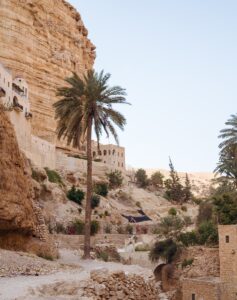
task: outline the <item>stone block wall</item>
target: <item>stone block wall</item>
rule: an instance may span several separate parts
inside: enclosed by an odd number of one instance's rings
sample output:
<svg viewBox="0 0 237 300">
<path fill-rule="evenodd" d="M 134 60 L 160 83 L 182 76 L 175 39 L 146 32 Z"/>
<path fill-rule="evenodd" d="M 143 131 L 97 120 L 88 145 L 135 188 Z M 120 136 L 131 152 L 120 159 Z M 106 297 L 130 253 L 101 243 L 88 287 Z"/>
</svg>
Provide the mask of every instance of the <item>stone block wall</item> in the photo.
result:
<svg viewBox="0 0 237 300">
<path fill-rule="evenodd" d="M 220 282 L 219 278 L 213 278 L 188 278 L 184 279 L 183 284 L 183 300 L 221 300 L 221 293 Z"/>
</svg>

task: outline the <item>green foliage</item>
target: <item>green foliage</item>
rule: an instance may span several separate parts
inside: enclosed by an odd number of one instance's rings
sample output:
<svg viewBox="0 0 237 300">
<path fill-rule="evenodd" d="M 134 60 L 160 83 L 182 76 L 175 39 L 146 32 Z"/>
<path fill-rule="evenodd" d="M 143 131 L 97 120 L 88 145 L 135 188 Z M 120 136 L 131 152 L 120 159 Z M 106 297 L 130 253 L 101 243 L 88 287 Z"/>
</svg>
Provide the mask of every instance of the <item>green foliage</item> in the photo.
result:
<svg viewBox="0 0 237 300">
<path fill-rule="evenodd" d="M 104 251 L 99 252 L 97 254 L 97 258 L 103 260 L 104 262 L 108 262 L 109 258 L 109 256 L 108 252 Z"/>
<path fill-rule="evenodd" d="M 93 209 L 99 206 L 100 202 L 100 196 L 95 194 L 93 194 L 91 200 L 91 208 Z"/>
<path fill-rule="evenodd" d="M 199 236 L 198 238 L 199 244 L 203 245 L 205 244 L 210 245 L 214 245 L 218 243 L 218 233 L 217 226 L 211 221 L 207 221 L 202 223 L 201 223 L 198 228 L 198 232 Z"/>
<path fill-rule="evenodd" d="M 131 234 L 129 235 L 133 234 L 133 226 L 129 224 L 128 223 L 125 229 L 126 233 Z"/>
<path fill-rule="evenodd" d="M 136 183 L 139 187 L 143 188 L 147 187 L 148 183 L 148 178 L 145 170 L 143 169 L 138 169 L 135 174 L 135 177 Z"/>
<path fill-rule="evenodd" d="M 49 181 L 53 183 L 56 183 L 63 186 L 64 184 L 60 175 L 54 170 L 50 170 L 50 169 L 46 167 L 45 170 L 47 174 L 48 178 Z"/>
<path fill-rule="evenodd" d="M 166 239 L 168 240 L 160 241 L 156 242 L 150 251 L 149 256 L 150 260 L 153 262 L 155 262 L 159 260 L 159 258 L 162 258 L 166 260 L 168 262 L 166 263 L 171 263 L 173 260 L 177 252 L 178 248 L 177 244 L 171 239 Z"/>
<path fill-rule="evenodd" d="M 198 237 L 196 231 L 192 230 L 194 231 L 183 233 L 181 233 L 178 237 L 178 241 L 180 241 L 183 245 L 187 247 L 190 246 L 197 245 L 198 243 Z"/>
<path fill-rule="evenodd" d="M 100 228 L 99 222 L 95 220 L 92 220 L 91 225 L 91 235 L 93 235 L 97 234 Z"/>
<path fill-rule="evenodd" d="M 175 202 L 182 203 L 184 200 L 184 194 L 183 189 L 184 189 L 181 183 L 180 184 L 180 179 L 177 172 L 175 170 L 172 162 L 170 158 L 170 164 L 169 162 L 170 170 L 170 178 L 165 181 L 165 185 L 166 189 L 165 196 L 167 199 Z"/>
<path fill-rule="evenodd" d="M 85 225 L 83 221 L 79 220 L 75 220 L 73 223 L 73 226 L 75 230 L 75 233 L 78 235 L 83 235 L 84 233 L 84 229 Z"/>
<path fill-rule="evenodd" d="M 200 223 L 205 222 L 213 219 L 213 206 L 212 202 L 208 201 L 202 201 L 199 206 L 199 210 L 197 220 L 197 225 L 202 224 Z"/>
<path fill-rule="evenodd" d="M 123 180 L 122 172 L 117 170 L 113 171 L 110 171 L 112 172 L 106 174 L 107 177 L 109 182 L 109 188 L 113 189 L 118 188 L 122 186 Z"/>
<path fill-rule="evenodd" d="M 156 172 L 152 174 L 150 179 L 150 183 L 157 188 L 162 188 L 164 183 L 164 175 L 159 171 Z"/>
<path fill-rule="evenodd" d="M 81 205 L 83 200 L 85 196 L 85 194 L 82 190 L 78 189 L 76 189 L 74 185 L 73 185 L 69 191 L 68 190 L 67 195 L 68 199 L 69 199 L 74 202 L 80 205 Z"/>
<path fill-rule="evenodd" d="M 185 185 L 183 189 L 183 199 L 184 197 L 183 201 L 186 202 L 192 199 L 193 197 L 191 190 L 191 185 L 187 172 L 186 174 L 185 181 Z"/>
<path fill-rule="evenodd" d="M 184 223 L 182 219 L 180 217 L 176 216 L 169 216 L 162 218 L 159 224 L 158 223 L 157 231 L 159 235 L 173 237 L 177 235 L 183 228 L 184 227 Z"/>
<path fill-rule="evenodd" d="M 108 193 L 108 184 L 104 182 L 99 182 L 101 183 L 96 183 L 94 186 L 94 193 L 101 196 L 106 197 Z"/>
<path fill-rule="evenodd" d="M 227 194 L 224 194 L 213 198 L 213 202 L 217 216 L 218 222 L 223 225 L 236 224 L 237 224 L 237 193 L 231 193 Z"/>
<path fill-rule="evenodd" d="M 176 209 L 172 207 L 172 208 L 169 209 L 168 214 L 172 216 L 176 216 L 177 214 L 177 210 Z"/>
<path fill-rule="evenodd" d="M 182 263 L 182 269 L 193 264 L 194 259 L 192 258 L 188 259 L 184 259 Z"/>
</svg>

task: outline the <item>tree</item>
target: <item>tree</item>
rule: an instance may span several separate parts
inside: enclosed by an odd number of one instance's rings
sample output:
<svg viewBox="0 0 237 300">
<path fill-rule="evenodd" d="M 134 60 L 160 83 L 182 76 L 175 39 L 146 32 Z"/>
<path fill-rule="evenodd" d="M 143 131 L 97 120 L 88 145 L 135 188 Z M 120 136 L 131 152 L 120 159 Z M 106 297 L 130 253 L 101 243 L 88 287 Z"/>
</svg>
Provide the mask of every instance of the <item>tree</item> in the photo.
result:
<svg viewBox="0 0 237 300">
<path fill-rule="evenodd" d="M 156 172 L 151 175 L 150 183 L 154 186 L 158 188 L 162 188 L 164 183 L 163 181 L 164 177 L 164 175 L 159 171 Z"/>
<path fill-rule="evenodd" d="M 143 188 L 147 187 L 148 183 L 148 178 L 145 170 L 143 169 L 138 169 L 135 174 L 135 176 L 136 182 L 139 187 Z"/>
<path fill-rule="evenodd" d="M 123 181 L 123 180 L 122 172 L 121 171 L 115 170 L 116 171 L 111 171 L 111 172 L 106 174 L 107 177 L 109 182 L 109 187 L 112 189 L 118 188 L 122 185 Z"/>
<path fill-rule="evenodd" d="M 237 114 L 235 115 L 231 115 L 230 119 L 224 124 L 228 126 L 228 127 L 221 130 L 220 133 L 219 138 L 223 140 L 222 141 L 219 145 L 220 151 L 219 157 L 219 161 L 215 170 L 216 173 L 220 174 L 225 177 L 229 180 L 235 183 L 236 188 L 237 186 Z"/>
<path fill-rule="evenodd" d="M 177 252 L 178 248 L 176 242 L 171 239 L 167 239 L 163 241 L 157 241 L 154 245 L 150 251 L 149 256 L 149 257 L 152 262 L 156 262 L 157 261 L 161 258 L 165 259 L 167 263 L 171 263 L 173 260 Z"/>
<path fill-rule="evenodd" d="M 184 198 L 184 202 L 186 202 L 190 200 L 190 198 L 191 200 L 193 196 L 191 190 L 191 185 L 187 172 L 186 174 L 185 181 L 185 185 L 183 190 Z"/>
<path fill-rule="evenodd" d="M 103 71 L 98 74 L 92 69 L 81 79 L 75 72 L 72 77 L 66 79 L 67 85 L 58 89 L 57 96 L 61 98 L 54 105 L 57 122 L 57 138 L 66 140 L 68 145 L 80 148 L 83 143 L 86 142 L 87 148 L 87 189 L 86 198 L 85 221 L 85 231 L 84 254 L 84 258 L 90 258 L 90 238 L 91 216 L 92 180 L 92 134 L 93 128 L 98 142 L 98 149 L 101 135 L 104 131 L 108 137 L 110 133 L 114 138 L 117 144 L 119 143 L 117 133 L 115 127 L 116 126 L 123 130 L 126 123 L 125 117 L 119 112 L 113 109 L 113 104 L 123 104 L 127 103 L 125 98 L 126 94 L 124 89 L 118 86 L 110 87 L 107 85 L 111 74 L 104 74 Z"/>
<path fill-rule="evenodd" d="M 169 162 L 170 172 L 170 178 L 165 181 L 166 192 L 166 196 L 168 199 L 173 201 L 182 203 L 184 198 L 183 186 L 182 185 L 180 182 L 180 178 L 179 178 L 178 174 L 174 168 L 171 158 Z"/>
</svg>

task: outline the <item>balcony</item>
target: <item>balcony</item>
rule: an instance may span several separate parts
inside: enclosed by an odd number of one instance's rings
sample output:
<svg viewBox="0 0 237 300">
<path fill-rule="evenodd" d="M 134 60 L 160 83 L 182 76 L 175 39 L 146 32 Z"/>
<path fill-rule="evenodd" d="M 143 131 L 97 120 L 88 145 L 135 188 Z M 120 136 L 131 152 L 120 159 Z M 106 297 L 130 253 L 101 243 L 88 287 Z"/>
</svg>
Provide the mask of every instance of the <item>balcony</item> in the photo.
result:
<svg viewBox="0 0 237 300">
<path fill-rule="evenodd" d="M 32 119 L 33 116 L 32 113 L 28 112 L 25 113 L 25 118 L 28 119 Z"/>
</svg>

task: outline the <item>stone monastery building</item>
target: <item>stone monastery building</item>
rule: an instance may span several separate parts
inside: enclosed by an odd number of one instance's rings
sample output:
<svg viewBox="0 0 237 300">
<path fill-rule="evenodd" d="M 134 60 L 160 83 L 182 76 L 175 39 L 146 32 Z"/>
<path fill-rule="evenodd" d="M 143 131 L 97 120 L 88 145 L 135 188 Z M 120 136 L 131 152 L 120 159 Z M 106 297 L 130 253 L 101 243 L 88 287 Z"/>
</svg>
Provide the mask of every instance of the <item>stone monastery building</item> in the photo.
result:
<svg viewBox="0 0 237 300">
<path fill-rule="evenodd" d="M 0 98 L 8 113 L 11 121 L 14 126 L 18 142 L 20 148 L 31 161 L 36 165 L 40 167 L 47 167 L 51 169 L 64 169 L 69 171 L 86 170 L 85 150 L 83 154 L 76 149 L 68 146 L 62 146 L 62 143 L 52 143 L 32 134 L 31 127 L 31 119 L 34 117 L 30 109 L 29 88 L 27 82 L 19 76 L 17 76 L 13 79 L 11 74 L 0 62 Z M 100 151 L 98 151 L 96 142 L 93 142 L 93 153 L 94 165 L 98 167 L 106 167 L 111 170 L 118 170 L 125 171 L 125 148 L 112 145 L 100 145 Z"/>
<path fill-rule="evenodd" d="M 218 231 L 219 233 L 219 248 L 220 270 L 220 277 L 196 278 L 188 278 L 184 279 L 183 284 L 183 300 L 237 300 L 237 225 L 219 225 Z"/>
</svg>

